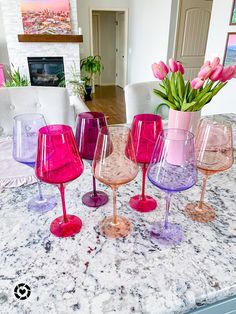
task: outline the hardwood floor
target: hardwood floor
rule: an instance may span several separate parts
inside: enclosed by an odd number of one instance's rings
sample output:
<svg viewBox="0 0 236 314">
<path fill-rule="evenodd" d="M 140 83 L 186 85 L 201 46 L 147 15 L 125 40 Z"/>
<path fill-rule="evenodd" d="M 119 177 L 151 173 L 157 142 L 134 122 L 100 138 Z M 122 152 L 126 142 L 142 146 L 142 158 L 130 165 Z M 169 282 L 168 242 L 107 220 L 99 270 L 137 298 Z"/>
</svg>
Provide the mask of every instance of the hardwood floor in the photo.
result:
<svg viewBox="0 0 236 314">
<path fill-rule="evenodd" d="M 125 123 L 126 121 L 125 102 L 124 97 L 124 93 L 123 89 L 117 86 L 96 86 L 95 89 L 95 94 L 92 94 L 92 100 L 86 101 L 86 104 L 91 111 L 98 111 L 102 112 L 107 116 L 109 117 L 108 122 L 110 124 L 114 124 Z"/>
</svg>

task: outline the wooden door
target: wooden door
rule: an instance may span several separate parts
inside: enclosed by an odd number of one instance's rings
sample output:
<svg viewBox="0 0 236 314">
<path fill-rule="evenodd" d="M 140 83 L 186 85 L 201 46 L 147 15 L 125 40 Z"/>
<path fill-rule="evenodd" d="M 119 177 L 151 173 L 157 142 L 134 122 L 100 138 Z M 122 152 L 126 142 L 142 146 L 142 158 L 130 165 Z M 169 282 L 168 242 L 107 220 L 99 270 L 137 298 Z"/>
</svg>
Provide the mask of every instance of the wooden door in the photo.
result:
<svg viewBox="0 0 236 314">
<path fill-rule="evenodd" d="M 197 76 L 197 72 L 198 73 L 201 66 L 204 62 L 210 19 L 211 16 L 212 2 L 211 0 L 180 0 L 178 27 L 176 40 L 175 53 L 175 58 L 181 62 L 186 70 L 185 79 L 192 79 Z"/>
</svg>

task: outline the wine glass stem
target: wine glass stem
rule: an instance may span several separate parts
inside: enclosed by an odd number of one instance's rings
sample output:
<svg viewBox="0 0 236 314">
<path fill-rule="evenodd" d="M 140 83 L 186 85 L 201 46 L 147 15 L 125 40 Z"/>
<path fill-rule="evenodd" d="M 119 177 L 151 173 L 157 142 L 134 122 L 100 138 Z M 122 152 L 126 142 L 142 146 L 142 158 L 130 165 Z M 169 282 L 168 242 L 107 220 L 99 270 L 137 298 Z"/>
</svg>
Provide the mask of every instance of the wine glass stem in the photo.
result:
<svg viewBox="0 0 236 314">
<path fill-rule="evenodd" d="M 113 224 L 117 224 L 117 206 L 116 202 L 117 194 L 117 188 L 115 187 L 112 188 L 113 192 Z"/>
<path fill-rule="evenodd" d="M 97 196 L 96 185 L 96 180 L 94 176 L 93 177 L 93 196 L 96 197 Z"/>
<path fill-rule="evenodd" d="M 204 200 L 204 196 L 206 188 L 206 187 L 208 176 L 206 175 L 205 177 L 204 175 L 202 189 L 201 194 L 199 208 L 202 209 L 203 204 Z"/>
<path fill-rule="evenodd" d="M 146 174 L 147 168 L 145 162 L 142 167 L 142 192 L 141 197 L 143 201 L 145 198 L 145 188 Z"/>
<path fill-rule="evenodd" d="M 164 229 L 167 229 L 168 227 L 168 221 L 169 213 L 171 198 L 172 194 L 168 192 L 167 192 L 165 196 L 166 202 L 165 218 L 164 221 Z"/>
<path fill-rule="evenodd" d="M 37 179 L 38 191 L 39 196 L 39 200 L 42 201 L 43 199 L 42 191 L 41 186 L 41 181 Z"/>
<path fill-rule="evenodd" d="M 67 222 L 68 221 L 66 211 L 65 196 L 65 187 L 63 183 L 62 182 L 59 186 L 59 188 L 61 196 L 62 205 L 63 213 L 64 222 Z"/>
</svg>

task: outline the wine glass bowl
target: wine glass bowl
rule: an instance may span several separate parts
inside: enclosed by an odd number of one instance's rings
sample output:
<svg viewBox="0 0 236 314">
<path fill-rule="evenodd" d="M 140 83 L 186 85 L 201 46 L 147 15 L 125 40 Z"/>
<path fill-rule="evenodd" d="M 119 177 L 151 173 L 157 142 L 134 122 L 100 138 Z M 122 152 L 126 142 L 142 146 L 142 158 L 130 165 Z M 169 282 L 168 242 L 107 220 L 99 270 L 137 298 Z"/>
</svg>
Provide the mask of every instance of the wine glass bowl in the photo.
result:
<svg viewBox="0 0 236 314">
<path fill-rule="evenodd" d="M 65 197 L 65 188 L 66 184 L 78 178 L 83 173 L 83 163 L 82 163 L 71 127 L 64 125 L 49 125 L 39 130 L 38 145 L 38 149 L 36 163 L 36 175 L 40 180 L 50 184 L 54 184 L 58 186 L 61 194 L 63 212 L 63 216 L 58 217 L 51 223 L 50 230 L 56 237 L 65 237 L 72 236 L 79 232 L 82 226 L 82 222 L 78 216 L 66 214 Z"/>
<path fill-rule="evenodd" d="M 113 191 L 113 216 L 106 217 L 100 224 L 101 233 L 107 237 L 117 238 L 120 237 L 125 237 L 131 232 L 131 224 L 128 219 L 122 216 L 117 216 L 116 201 L 116 194 L 118 187 L 131 181 L 135 178 L 138 172 L 138 167 L 135 156 L 132 137 L 131 133 L 129 128 L 124 126 L 111 126 L 108 128 L 104 127 L 100 130 L 95 151 L 93 163 L 93 172 L 95 177 L 101 182 L 111 187 Z"/>
<path fill-rule="evenodd" d="M 178 245 L 183 239 L 183 231 L 177 224 L 169 223 L 168 219 L 170 206 L 171 197 L 173 193 L 186 190 L 192 187 L 197 182 L 197 174 L 194 145 L 194 137 L 192 133 L 181 129 L 168 129 L 160 132 L 158 138 L 148 170 L 148 177 L 152 184 L 165 192 L 166 207 L 164 223 L 156 223 L 151 227 L 150 232 L 151 240 L 160 244 L 171 245 Z M 176 154 L 177 149 L 178 149 L 178 153 Z"/>
<path fill-rule="evenodd" d="M 196 136 L 195 144 L 196 148 L 196 153 L 197 167 L 204 177 L 200 201 L 198 201 L 191 203 L 186 206 L 186 213 L 191 219 L 200 222 L 210 222 L 216 218 L 216 212 L 213 206 L 205 203 L 204 198 L 207 180 L 209 176 L 229 169 L 233 163 L 233 148 L 232 129 L 230 123 L 216 117 L 211 118 L 205 118 L 201 120 Z"/>
<path fill-rule="evenodd" d="M 155 199 L 150 196 L 145 195 L 145 185 L 147 166 L 150 162 L 155 145 L 159 133 L 162 129 L 162 121 L 160 116 L 152 114 L 139 114 L 134 117 L 131 130 L 134 143 L 134 148 L 137 162 L 141 164 L 142 168 L 142 190 L 141 195 L 136 195 L 130 198 L 129 203 L 130 207 L 140 212 L 148 212 L 153 210 L 157 207 L 157 203 Z"/>
<path fill-rule="evenodd" d="M 21 114 L 14 117 L 13 122 L 13 157 L 16 161 L 24 164 L 33 168 L 35 167 L 36 154 L 37 150 L 38 132 L 40 128 L 46 125 L 43 115 L 36 113 Z M 50 195 L 43 195 L 41 189 L 41 185 L 40 181 L 37 181 L 38 185 L 38 195 L 31 198 L 28 202 L 28 209 L 34 211 L 41 213 L 47 212 L 55 207 L 57 203 L 55 197 Z"/>
<path fill-rule="evenodd" d="M 107 122 L 105 117 L 103 113 L 99 112 L 84 112 L 77 115 L 76 132 L 76 141 L 79 151 L 81 158 L 88 161 L 91 165 L 93 159 L 98 135 L 99 131 L 102 127 L 107 126 Z M 103 205 L 108 202 L 108 195 L 102 191 L 98 191 L 96 188 L 96 181 L 93 175 L 93 190 L 84 194 L 82 197 L 82 201 L 86 206 L 93 207 L 98 207 Z"/>
</svg>

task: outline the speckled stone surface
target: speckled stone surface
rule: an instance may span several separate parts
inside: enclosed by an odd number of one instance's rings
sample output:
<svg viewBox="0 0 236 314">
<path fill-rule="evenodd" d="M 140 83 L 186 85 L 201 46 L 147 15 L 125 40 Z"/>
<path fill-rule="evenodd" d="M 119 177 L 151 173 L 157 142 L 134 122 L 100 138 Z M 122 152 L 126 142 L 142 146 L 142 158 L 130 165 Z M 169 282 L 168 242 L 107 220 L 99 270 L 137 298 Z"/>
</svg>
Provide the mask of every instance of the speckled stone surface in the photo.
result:
<svg viewBox="0 0 236 314">
<path fill-rule="evenodd" d="M 163 218 L 164 202 L 162 193 L 147 181 L 147 193 L 157 199 L 159 206 L 155 212 L 141 214 L 129 209 L 128 203 L 130 196 L 139 192 L 141 188 L 141 174 L 130 184 L 120 187 L 118 194 L 118 212 L 132 220 L 133 228 L 131 235 L 125 239 L 116 240 L 106 239 L 99 233 L 98 224 L 105 216 L 112 213 L 112 201 L 100 208 L 89 208 L 82 205 L 81 196 L 91 188 L 92 183 L 90 166 L 86 164 L 86 168 L 82 176 L 67 186 L 66 195 L 68 213 L 77 215 L 84 221 L 82 231 L 73 238 L 59 239 L 49 233 L 50 222 L 61 213 L 59 192 L 55 186 L 43 185 L 44 192 L 53 193 L 58 197 L 58 206 L 52 211 L 41 215 L 27 211 L 26 205 L 27 199 L 38 191 L 35 184 L 25 187 L 0 190 L 0 313 L 66 314 L 71 313 L 93 314 L 108 313 L 134 314 L 184 313 L 203 304 L 207 304 L 236 294 L 236 165 L 226 172 L 209 177 L 205 199 L 217 208 L 217 218 L 214 222 L 203 224 L 189 220 L 184 213 L 184 208 L 187 203 L 199 199 L 202 180 L 200 173 L 197 185 L 190 190 L 174 195 L 170 220 L 182 225 L 185 235 L 184 243 L 177 247 L 160 247 L 150 242 L 147 230 L 152 223 Z M 32 295 L 26 300 L 18 300 L 14 295 L 14 286 L 23 282 L 30 286 Z M 111 195 L 109 188 L 99 184 L 100 189 L 107 191 Z M 236 116 L 224 117 L 233 120 L 236 126 Z"/>
</svg>

